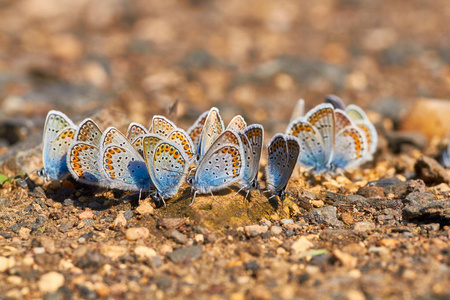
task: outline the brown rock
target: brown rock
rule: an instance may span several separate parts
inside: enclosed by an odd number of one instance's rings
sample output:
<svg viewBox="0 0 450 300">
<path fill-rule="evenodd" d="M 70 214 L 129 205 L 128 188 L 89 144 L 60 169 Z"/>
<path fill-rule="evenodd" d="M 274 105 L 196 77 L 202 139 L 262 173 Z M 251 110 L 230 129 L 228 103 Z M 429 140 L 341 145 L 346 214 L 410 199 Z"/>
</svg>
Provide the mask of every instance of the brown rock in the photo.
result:
<svg viewBox="0 0 450 300">
<path fill-rule="evenodd" d="M 437 161 L 430 157 L 426 156 L 421 156 L 416 162 L 415 166 L 414 166 L 417 177 L 420 177 L 425 183 L 434 184 L 445 183 L 450 184 L 450 177 L 447 173 L 444 167 L 440 165 Z"/>
<path fill-rule="evenodd" d="M 87 210 L 85 211 L 84 211 L 77 215 L 77 217 L 81 220 L 91 219 L 95 216 L 94 215 L 91 210 Z"/>
<path fill-rule="evenodd" d="M 255 236 L 259 235 L 268 231 L 268 227 L 264 225 L 250 225 L 244 227 L 244 230 L 247 236 Z"/>
<path fill-rule="evenodd" d="M 342 213 L 341 218 L 343 222 L 347 225 L 350 225 L 354 223 L 353 217 L 351 213 L 345 212 L 347 213 Z"/>
<path fill-rule="evenodd" d="M 353 256 L 338 249 L 336 249 L 332 251 L 333 255 L 343 264 L 341 265 L 351 268 L 355 268 L 357 264 L 357 258 L 353 257 Z"/>
<path fill-rule="evenodd" d="M 362 196 L 366 198 L 379 198 L 384 197 L 384 191 L 382 187 L 372 186 L 365 186 L 358 189 L 357 194 Z"/>
<path fill-rule="evenodd" d="M 143 202 L 136 208 L 136 212 L 141 215 L 153 215 L 154 213 L 154 208 L 150 205 L 151 204 L 147 202 Z"/>
<path fill-rule="evenodd" d="M 126 238 L 126 239 L 132 241 L 141 239 L 143 240 L 147 238 L 148 237 L 150 233 L 148 229 L 143 227 L 139 227 L 137 228 L 131 228 L 127 229 L 126 234 L 125 232 Z"/>
</svg>

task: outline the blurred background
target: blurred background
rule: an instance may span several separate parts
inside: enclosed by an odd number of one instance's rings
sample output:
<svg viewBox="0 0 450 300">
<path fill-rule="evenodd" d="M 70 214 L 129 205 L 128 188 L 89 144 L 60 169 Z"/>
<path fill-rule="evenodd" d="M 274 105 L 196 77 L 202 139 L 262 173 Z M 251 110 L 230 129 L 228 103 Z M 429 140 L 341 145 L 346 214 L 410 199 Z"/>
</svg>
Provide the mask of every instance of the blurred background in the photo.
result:
<svg viewBox="0 0 450 300">
<path fill-rule="evenodd" d="M 178 98 L 179 125 L 186 129 L 204 111 L 215 105 L 219 108 L 226 124 L 235 114 L 241 114 L 251 123 L 262 123 L 270 135 L 284 130 L 297 100 L 304 97 L 308 109 L 323 101 L 325 94 L 338 94 L 347 103 L 353 103 L 393 120 L 392 126 L 402 127 L 401 122 L 414 108 L 414 101 L 425 98 L 450 99 L 450 2 L 443 0 L 382 1 L 378 0 L 275 1 L 257 0 L 241 1 L 171 0 L 159 1 L 137 0 L 1 0 L 0 6 L 0 138 L 6 146 L 42 128 L 46 113 L 51 109 L 61 110 L 76 121 L 96 108 L 113 108 L 124 112 L 129 120 L 148 125 L 154 114 L 166 114 L 170 105 Z M 437 111 L 450 112 L 447 101 L 429 100 L 437 105 Z M 4 136 L 7 128 L 21 128 L 17 137 Z M 446 128 L 439 135 L 444 136 L 449 125 L 438 123 L 438 127 Z M 422 107 L 417 115 L 425 115 Z"/>
</svg>

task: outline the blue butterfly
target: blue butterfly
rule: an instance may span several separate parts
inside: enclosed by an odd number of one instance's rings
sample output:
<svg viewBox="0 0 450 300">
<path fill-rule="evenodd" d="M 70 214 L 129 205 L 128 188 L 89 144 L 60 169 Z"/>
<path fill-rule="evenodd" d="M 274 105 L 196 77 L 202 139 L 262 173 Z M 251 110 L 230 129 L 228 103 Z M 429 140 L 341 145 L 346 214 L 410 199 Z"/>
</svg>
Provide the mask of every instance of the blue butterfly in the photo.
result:
<svg viewBox="0 0 450 300">
<path fill-rule="evenodd" d="M 238 134 L 231 130 L 226 130 L 220 135 L 208 149 L 199 162 L 194 176 L 189 177 L 187 181 L 194 191 L 192 202 L 193 203 L 197 193 L 204 194 L 223 189 L 235 183 L 237 183 L 242 179 L 243 173 L 244 152 L 242 147 L 242 143 Z"/>
<path fill-rule="evenodd" d="M 179 189 L 183 182 L 191 163 L 191 158 L 188 153 L 184 149 L 177 141 L 167 139 L 156 134 L 149 134 L 143 137 L 143 143 L 144 155 L 149 173 L 152 181 L 156 188 L 156 194 L 158 199 L 164 200 L 172 197 L 177 194 Z"/>
<path fill-rule="evenodd" d="M 81 122 L 75 134 L 75 139 L 68 151 L 67 160 L 67 164 L 72 175 L 75 179 L 86 184 L 103 186 L 107 185 L 107 179 L 99 169 L 100 145 L 102 132 L 97 124 L 91 119 L 87 118 Z"/>
<path fill-rule="evenodd" d="M 77 128 L 75 124 L 64 114 L 58 111 L 52 110 L 47 115 L 44 128 L 43 137 L 43 161 L 44 167 L 38 171 L 38 175 L 46 180 L 57 180 L 61 179 L 69 173 L 66 156 L 67 156 L 67 151 L 74 139 Z"/>
<path fill-rule="evenodd" d="M 241 190 L 246 190 L 247 192 L 246 198 L 251 189 L 259 189 L 259 185 L 257 179 L 259 169 L 264 133 L 263 126 L 258 124 L 254 124 L 249 126 L 243 130 L 238 132 L 243 146 L 244 154 L 244 161 L 243 174 L 242 178 L 240 182 Z"/>
<path fill-rule="evenodd" d="M 134 191 L 148 191 L 154 189 L 154 185 L 148 172 L 144 159 L 123 134 L 114 127 L 109 127 L 102 135 L 100 145 L 100 151 L 101 155 L 100 160 L 100 170 L 109 181 L 109 186 L 116 189 Z"/>
<path fill-rule="evenodd" d="M 266 185 L 268 190 L 274 194 L 269 199 L 275 196 L 279 197 L 282 202 L 285 198 L 286 188 L 295 166 L 300 152 L 300 147 L 297 138 L 279 133 L 274 136 L 270 141 L 268 145 L 268 160 L 266 168 Z"/>
</svg>

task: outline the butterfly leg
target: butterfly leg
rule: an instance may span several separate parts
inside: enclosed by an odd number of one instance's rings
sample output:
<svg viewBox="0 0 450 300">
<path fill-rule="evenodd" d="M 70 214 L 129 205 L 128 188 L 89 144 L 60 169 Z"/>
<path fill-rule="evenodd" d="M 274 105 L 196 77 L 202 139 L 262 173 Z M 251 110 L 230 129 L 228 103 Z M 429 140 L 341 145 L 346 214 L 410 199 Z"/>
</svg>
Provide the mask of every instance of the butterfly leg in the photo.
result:
<svg viewBox="0 0 450 300">
<path fill-rule="evenodd" d="M 213 197 L 214 201 L 216 201 L 218 204 L 219 202 L 215 197 L 211 191 L 211 196 Z"/>
<path fill-rule="evenodd" d="M 197 194 L 197 191 L 195 191 L 192 199 L 190 205 L 191 207 L 193 205 L 195 198 Z"/>
</svg>

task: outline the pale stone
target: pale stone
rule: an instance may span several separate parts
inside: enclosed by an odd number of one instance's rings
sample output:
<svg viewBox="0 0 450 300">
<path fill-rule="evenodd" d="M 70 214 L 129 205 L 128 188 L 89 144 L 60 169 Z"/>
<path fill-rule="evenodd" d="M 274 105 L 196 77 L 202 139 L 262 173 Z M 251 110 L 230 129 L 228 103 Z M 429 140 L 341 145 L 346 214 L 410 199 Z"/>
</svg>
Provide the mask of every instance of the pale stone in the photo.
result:
<svg viewBox="0 0 450 300">
<path fill-rule="evenodd" d="M 52 271 L 43 275 L 38 282 L 38 285 L 39 289 L 43 294 L 56 292 L 60 287 L 64 285 L 65 281 L 64 276 L 61 274 L 57 272 Z"/>
</svg>

